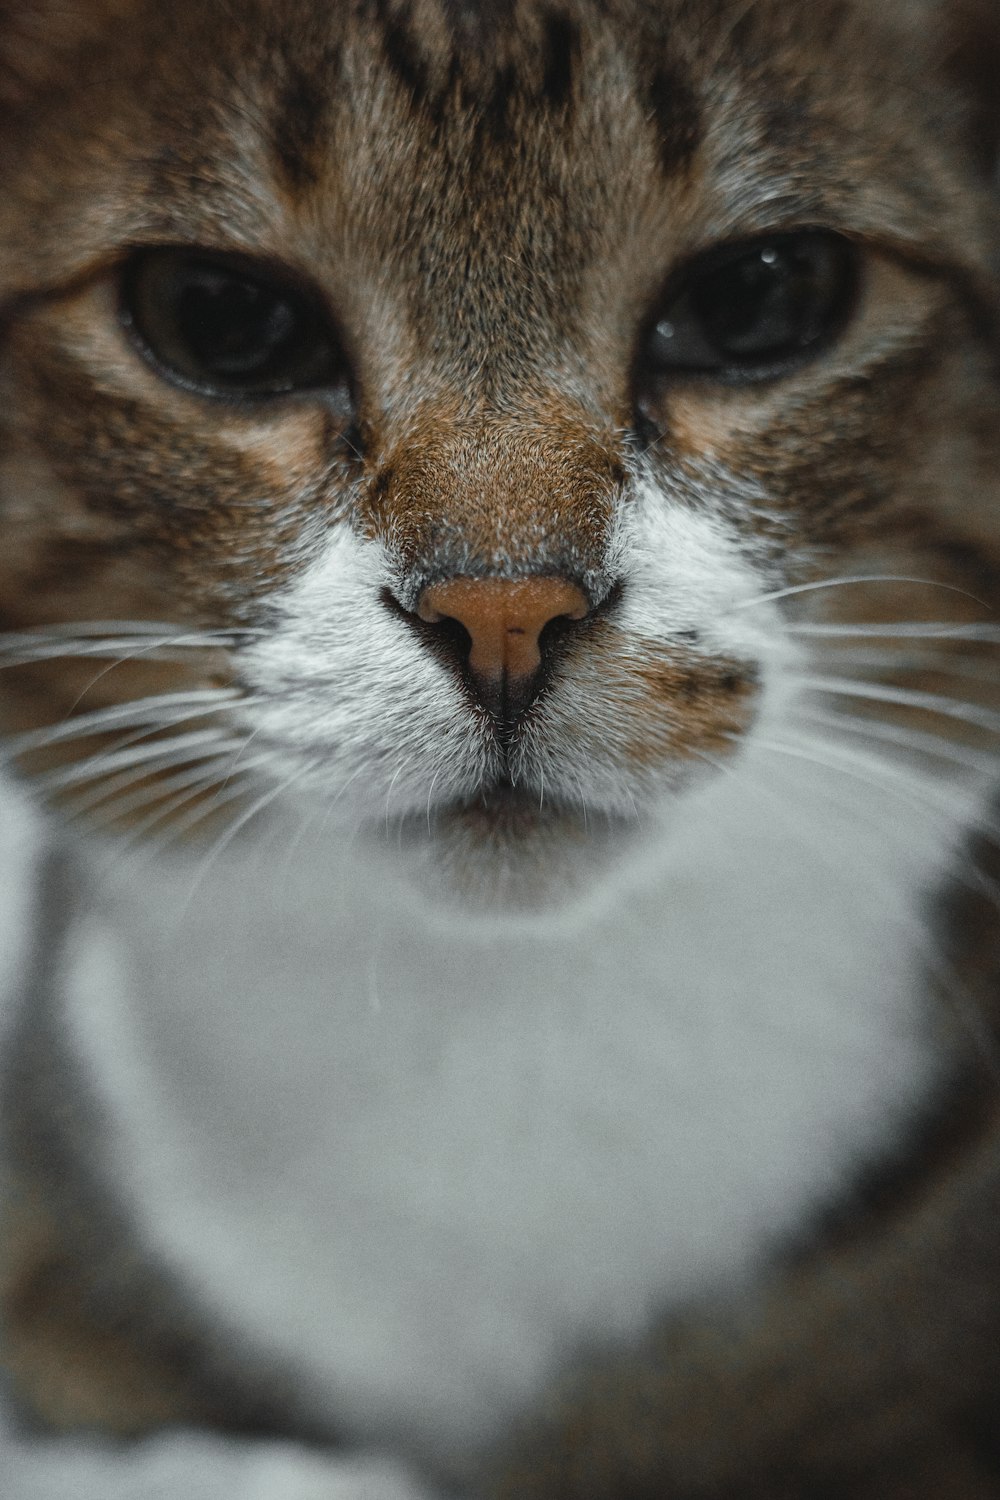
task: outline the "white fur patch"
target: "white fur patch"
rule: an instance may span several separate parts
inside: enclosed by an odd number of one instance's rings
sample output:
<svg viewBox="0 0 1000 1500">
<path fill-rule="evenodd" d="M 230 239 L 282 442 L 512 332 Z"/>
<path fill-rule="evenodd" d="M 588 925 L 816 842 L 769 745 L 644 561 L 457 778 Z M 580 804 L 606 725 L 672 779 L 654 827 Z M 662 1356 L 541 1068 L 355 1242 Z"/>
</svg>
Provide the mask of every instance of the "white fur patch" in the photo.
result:
<svg viewBox="0 0 1000 1500">
<path fill-rule="evenodd" d="M 345 524 L 333 531 L 322 555 L 279 601 L 280 618 L 273 634 L 247 654 L 243 670 L 267 701 L 254 707 L 247 721 L 261 741 L 275 748 L 278 764 L 314 766 L 309 785 L 322 791 L 321 809 L 334 823 L 352 825 L 360 817 L 384 819 L 425 810 L 430 790 L 442 800 L 471 795 L 491 766 L 491 740 L 467 706 L 456 679 L 380 601 L 379 594 L 389 575 L 381 546 L 360 540 Z"/>
</svg>

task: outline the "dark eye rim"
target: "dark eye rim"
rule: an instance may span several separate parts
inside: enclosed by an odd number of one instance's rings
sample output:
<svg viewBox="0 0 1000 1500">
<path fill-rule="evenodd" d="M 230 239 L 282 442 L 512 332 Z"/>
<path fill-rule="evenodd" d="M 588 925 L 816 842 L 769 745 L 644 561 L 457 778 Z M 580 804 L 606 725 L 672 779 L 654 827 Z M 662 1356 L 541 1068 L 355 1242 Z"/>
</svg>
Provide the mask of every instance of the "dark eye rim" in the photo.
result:
<svg viewBox="0 0 1000 1500">
<path fill-rule="evenodd" d="M 858 239 L 840 229 L 812 222 L 731 238 L 687 258 L 668 275 L 641 326 L 633 366 L 633 389 L 638 393 L 661 391 L 675 385 L 733 388 L 773 385 L 817 360 L 836 345 L 853 320 L 864 293 L 866 263 L 865 247 Z M 658 322 L 697 276 L 708 276 L 760 248 L 790 243 L 807 238 L 820 238 L 838 243 L 850 262 L 850 282 L 837 309 L 837 315 L 822 335 L 807 346 L 780 359 L 755 363 L 736 363 L 709 368 L 687 367 L 657 367 L 645 352 Z M 636 403 L 642 407 L 641 395 Z"/>
<path fill-rule="evenodd" d="M 352 360 L 337 316 L 320 289 L 309 277 L 278 258 L 235 250 L 217 248 L 189 242 L 164 242 L 130 244 L 124 251 L 117 266 L 117 318 L 129 342 L 142 359 L 165 382 L 185 392 L 236 410 L 250 410 L 323 398 L 326 404 L 333 404 L 344 414 L 354 413 L 356 400 Z M 339 355 L 338 379 L 273 390 L 241 390 L 236 386 L 225 387 L 194 379 L 162 358 L 139 327 L 129 297 L 140 271 L 151 257 L 173 255 L 236 273 L 274 288 L 313 310 L 326 327 L 332 349 Z"/>
</svg>

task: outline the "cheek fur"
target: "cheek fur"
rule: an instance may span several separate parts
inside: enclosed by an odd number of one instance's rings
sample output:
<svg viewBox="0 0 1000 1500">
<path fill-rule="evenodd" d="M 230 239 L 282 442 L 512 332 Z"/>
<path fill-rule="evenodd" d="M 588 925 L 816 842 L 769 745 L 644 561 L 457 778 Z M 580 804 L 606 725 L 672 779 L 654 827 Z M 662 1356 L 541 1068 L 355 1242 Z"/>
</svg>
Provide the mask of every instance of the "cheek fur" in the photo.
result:
<svg viewBox="0 0 1000 1500">
<path fill-rule="evenodd" d="M 314 778 L 334 792 L 350 783 L 350 807 L 382 805 L 391 786 L 395 812 L 426 809 L 429 786 L 436 784 L 442 797 L 469 795 L 492 770 L 496 753 L 482 717 L 472 712 L 457 680 L 380 601 L 388 571 L 384 553 L 378 545 L 360 538 L 344 523 L 333 530 L 321 555 L 276 599 L 274 624 L 266 639 L 248 651 L 241 665 L 244 678 L 265 701 L 254 713 L 254 728 L 275 747 L 316 762 Z"/>
</svg>

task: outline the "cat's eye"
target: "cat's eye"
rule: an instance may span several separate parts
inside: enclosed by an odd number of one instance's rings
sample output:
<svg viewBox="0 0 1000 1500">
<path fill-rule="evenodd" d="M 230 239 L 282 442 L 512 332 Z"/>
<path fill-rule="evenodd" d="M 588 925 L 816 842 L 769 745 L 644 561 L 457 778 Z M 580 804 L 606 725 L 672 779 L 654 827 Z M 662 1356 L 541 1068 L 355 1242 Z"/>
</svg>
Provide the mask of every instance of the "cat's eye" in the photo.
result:
<svg viewBox="0 0 1000 1500">
<path fill-rule="evenodd" d="M 812 229 L 763 237 L 715 251 L 690 263 L 672 282 L 645 339 L 640 364 L 651 374 L 702 373 L 733 382 L 774 378 L 828 346 L 844 329 L 856 299 L 860 276 L 860 255 L 854 243 L 834 232 Z"/>
<path fill-rule="evenodd" d="M 165 372 L 206 395 L 260 397 L 345 383 L 345 361 L 329 318 L 318 297 L 279 273 L 250 260 L 169 247 L 139 250 L 126 265 L 122 282 L 122 315 L 144 351 Z"/>
</svg>

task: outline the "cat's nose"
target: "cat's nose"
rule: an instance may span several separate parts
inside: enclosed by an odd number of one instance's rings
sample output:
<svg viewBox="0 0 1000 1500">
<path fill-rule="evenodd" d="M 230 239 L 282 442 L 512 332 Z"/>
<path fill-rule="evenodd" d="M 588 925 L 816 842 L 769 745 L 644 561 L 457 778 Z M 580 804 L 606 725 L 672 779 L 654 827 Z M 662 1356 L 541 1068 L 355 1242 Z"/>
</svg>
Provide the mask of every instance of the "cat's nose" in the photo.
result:
<svg viewBox="0 0 1000 1500">
<path fill-rule="evenodd" d="M 535 577 L 519 580 L 458 577 L 426 588 L 417 603 L 418 618 L 433 626 L 454 621 L 466 633 L 459 646 L 467 651 L 466 664 L 471 681 L 482 703 L 498 718 L 509 721 L 517 718 L 537 695 L 543 658 L 543 631 L 556 621 L 580 621 L 590 613 L 590 604 L 582 589 L 565 578 Z"/>
</svg>

